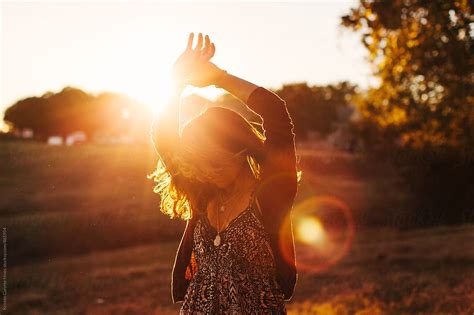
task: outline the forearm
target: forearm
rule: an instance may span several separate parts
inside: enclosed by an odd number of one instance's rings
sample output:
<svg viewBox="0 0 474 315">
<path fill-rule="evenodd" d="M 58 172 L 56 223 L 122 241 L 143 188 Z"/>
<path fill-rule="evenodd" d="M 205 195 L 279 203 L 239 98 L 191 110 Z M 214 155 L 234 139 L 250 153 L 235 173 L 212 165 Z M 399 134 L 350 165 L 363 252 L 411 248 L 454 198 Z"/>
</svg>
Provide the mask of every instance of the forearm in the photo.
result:
<svg viewBox="0 0 474 315">
<path fill-rule="evenodd" d="M 170 97 L 153 119 L 152 128 L 152 138 L 156 151 L 164 151 L 170 149 L 169 145 L 173 144 L 179 137 L 180 108 L 180 102 L 182 91 L 184 90 L 184 86 L 174 86 Z"/>
<path fill-rule="evenodd" d="M 158 118 L 162 123 L 164 128 L 166 132 L 170 133 L 179 134 L 179 129 L 181 100 L 181 96 L 185 86 L 173 86 L 169 100 L 163 104 L 163 107 L 160 112 Z"/>
<path fill-rule="evenodd" d="M 253 91 L 259 87 L 259 86 L 252 83 L 229 73 L 228 73 L 221 76 L 215 84 L 215 86 L 222 88 L 239 99 L 244 103 L 247 104 L 249 97 Z"/>
</svg>

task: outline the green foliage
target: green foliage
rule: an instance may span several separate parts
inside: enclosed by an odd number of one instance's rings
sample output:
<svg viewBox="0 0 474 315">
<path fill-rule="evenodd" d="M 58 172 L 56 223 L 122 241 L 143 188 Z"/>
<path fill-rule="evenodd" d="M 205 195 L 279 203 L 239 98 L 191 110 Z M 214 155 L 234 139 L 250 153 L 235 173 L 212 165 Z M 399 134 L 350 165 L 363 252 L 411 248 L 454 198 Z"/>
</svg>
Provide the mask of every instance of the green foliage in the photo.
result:
<svg viewBox="0 0 474 315">
<path fill-rule="evenodd" d="M 349 106 L 350 100 L 356 93 L 357 87 L 346 82 L 342 82 L 335 85 L 319 86 L 308 86 L 307 83 L 291 84 L 286 84 L 280 89 L 275 92 L 287 102 L 288 109 L 294 120 L 296 136 L 301 139 L 305 137 L 307 131 L 317 131 L 324 137 L 335 130 L 338 117 L 338 109 Z"/>
<path fill-rule="evenodd" d="M 362 42 L 368 50 L 374 75 L 380 80 L 380 86 L 372 88 L 358 101 L 357 105 L 363 117 L 381 131 L 383 140 L 413 148 L 434 147 L 452 147 L 457 148 L 473 146 L 474 142 L 474 98 L 473 45 L 474 33 L 472 15 L 472 3 L 467 0 L 445 0 L 425 1 L 421 0 L 375 1 L 361 0 L 358 7 L 351 9 L 350 14 L 342 17 L 341 25 L 362 33 Z"/>
</svg>

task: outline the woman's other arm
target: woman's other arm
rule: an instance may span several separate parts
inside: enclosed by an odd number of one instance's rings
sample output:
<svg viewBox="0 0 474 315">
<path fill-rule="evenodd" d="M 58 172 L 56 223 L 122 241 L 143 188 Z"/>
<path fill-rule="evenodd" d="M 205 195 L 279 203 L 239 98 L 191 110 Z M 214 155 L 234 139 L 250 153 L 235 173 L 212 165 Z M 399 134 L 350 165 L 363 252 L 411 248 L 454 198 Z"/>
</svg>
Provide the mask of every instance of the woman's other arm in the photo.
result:
<svg viewBox="0 0 474 315">
<path fill-rule="evenodd" d="M 261 182 L 264 184 L 260 187 L 259 197 L 261 202 L 266 202 L 267 209 L 271 209 L 272 213 L 264 219 L 269 220 L 268 226 L 272 226 L 271 230 L 276 233 L 280 227 L 280 222 L 287 213 L 274 213 L 275 209 L 287 209 L 293 202 L 297 192 L 297 170 L 296 165 L 297 161 L 296 156 L 294 125 L 287 109 L 285 101 L 272 92 L 264 88 L 232 75 L 228 74 L 223 76 L 215 85 L 223 88 L 247 104 L 250 109 L 260 115 L 263 121 L 263 126 L 265 138 L 264 146 L 266 153 L 266 160 L 261 164 L 262 172 Z"/>
<path fill-rule="evenodd" d="M 294 171 L 296 177 L 296 157 L 294 125 L 286 106 L 286 102 L 273 92 L 231 74 L 226 73 L 219 78 L 215 85 L 224 89 L 242 101 L 253 111 L 262 117 L 266 140 L 265 145 L 267 152 L 270 156 L 270 162 L 273 161 L 274 166 L 281 170 Z"/>
<path fill-rule="evenodd" d="M 218 78 L 214 84 L 217 88 L 218 87 L 222 88 L 239 99 L 244 103 L 247 104 L 249 97 L 259 86 L 255 84 L 233 75 L 226 71 L 222 70 L 222 75 L 218 77 Z"/>
</svg>

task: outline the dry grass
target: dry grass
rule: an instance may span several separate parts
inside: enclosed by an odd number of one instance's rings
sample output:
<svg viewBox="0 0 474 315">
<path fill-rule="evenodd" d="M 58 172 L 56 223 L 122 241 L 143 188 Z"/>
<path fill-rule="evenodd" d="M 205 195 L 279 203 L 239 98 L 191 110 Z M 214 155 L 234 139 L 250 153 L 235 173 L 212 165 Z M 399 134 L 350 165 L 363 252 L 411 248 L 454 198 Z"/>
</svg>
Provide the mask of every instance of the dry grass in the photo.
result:
<svg viewBox="0 0 474 315">
<path fill-rule="evenodd" d="M 158 212 L 158 197 L 151 192 L 152 183 L 145 179 L 145 174 L 151 171 L 156 160 L 150 148 L 135 146 L 118 146 L 50 147 L 39 144 L 0 143 L 0 214 L 8 235 L 7 314 L 177 314 L 180 306 L 171 304 L 170 285 L 171 270 L 184 222 L 170 221 Z M 362 224 L 366 217 L 383 219 L 398 209 L 404 197 L 399 190 L 394 172 L 384 166 L 366 165 L 346 154 L 315 152 L 301 152 L 305 174 L 296 201 L 296 207 L 312 196 L 329 195 L 347 204 L 355 219 L 355 237 L 348 251 L 338 263 L 318 272 L 301 270 L 293 299 L 286 304 L 290 314 L 474 314 L 474 227 L 470 225 L 403 231 L 388 227 L 369 228 Z M 322 262 L 315 259 L 306 262 L 304 257 L 316 257 L 297 244 L 297 256 L 302 263 L 318 265 Z"/>
<path fill-rule="evenodd" d="M 300 271 L 294 298 L 286 304 L 289 314 L 472 314 L 474 310 L 474 249 L 471 244 L 474 240 L 474 227 L 470 225 L 455 227 L 441 227 L 418 231 L 402 232 L 386 229 L 359 231 L 351 249 L 339 263 L 317 273 Z M 172 265 L 178 242 L 170 242 L 122 249 L 96 252 L 86 255 L 65 257 L 8 268 L 8 311 L 12 314 L 177 314 L 180 304 L 172 305 L 169 288 Z"/>
</svg>

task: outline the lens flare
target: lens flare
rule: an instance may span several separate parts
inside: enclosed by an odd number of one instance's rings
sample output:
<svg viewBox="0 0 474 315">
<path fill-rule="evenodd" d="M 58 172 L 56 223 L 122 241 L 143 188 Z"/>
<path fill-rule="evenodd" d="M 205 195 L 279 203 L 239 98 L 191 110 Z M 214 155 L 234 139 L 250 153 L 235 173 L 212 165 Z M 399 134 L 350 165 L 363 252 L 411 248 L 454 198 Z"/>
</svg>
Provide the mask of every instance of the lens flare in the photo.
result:
<svg viewBox="0 0 474 315">
<path fill-rule="evenodd" d="M 355 225 L 351 210 L 342 200 L 332 196 L 312 196 L 296 204 L 293 210 L 286 217 L 282 227 L 292 224 L 295 237 L 295 249 L 296 265 L 298 270 L 317 273 L 326 269 L 340 260 L 349 252 L 352 244 L 355 232 Z M 283 244 L 285 236 L 283 228 L 279 233 L 280 237 L 280 246 L 284 257 L 287 261 L 291 261 L 292 253 L 285 252 Z"/>
<path fill-rule="evenodd" d="M 307 244 L 320 245 L 324 243 L 326 239 L 326 234 L 322 225 L 318 218 L 310 217 L 306 217 L 296 224 L 296 238 L 302 242 Z"/>
</svg>

